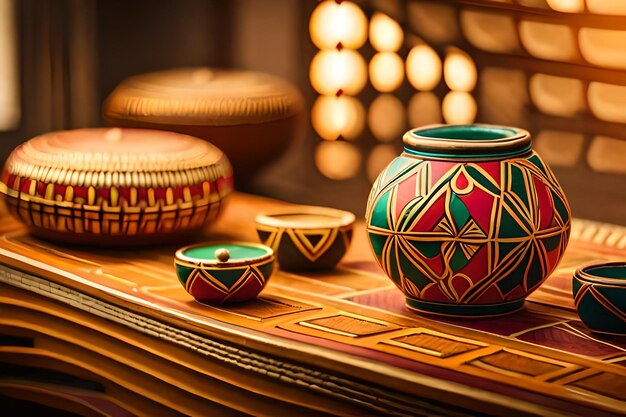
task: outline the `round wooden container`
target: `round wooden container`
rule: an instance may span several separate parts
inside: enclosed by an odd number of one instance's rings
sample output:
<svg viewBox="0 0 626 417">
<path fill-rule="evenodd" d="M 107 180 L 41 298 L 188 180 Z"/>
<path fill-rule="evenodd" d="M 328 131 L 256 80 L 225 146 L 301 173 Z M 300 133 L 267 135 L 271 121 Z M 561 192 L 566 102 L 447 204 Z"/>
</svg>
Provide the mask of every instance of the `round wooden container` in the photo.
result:
<svg viewBox="0 0 626 417">
<path fill-rule="evenodd" d="M 10 212 L 24 223 L 37 235 L 45 238 L 72 243 L 84 243 L 107 246 L 142 244 L 155 244 L 184 237 L 202 229 L 204 225 L 216 218 L 224 199 L 232 191 L 232 171 L 229 161 L 219 149 L 203 140 L 175 133 L 151 130 L 113 128 L 109 129 L 86 129 L 48 133 L 34 138 L 17 147 L 8 158 L 1 176 L 0 192 L 4 197 Z"/>
<path fill-rule="evenodd" d="M 301 95 L 294 86 L 274 76 L 256 72 L 235 70 L 220 70 L 205 68 L 187 68 L 155 72 L 136 76 L 124 80 L 110 95 L 105 102 L 103 112 L 108 125 L 130 127 L 155 128 L 179 132 L 206 139 L 224 151 L 233 165 L 237 181 L 244 185 L 252 180 L 258 169 L 270 163 L 281 155 L 302 128 L 304 103 Z"/>
</svg>

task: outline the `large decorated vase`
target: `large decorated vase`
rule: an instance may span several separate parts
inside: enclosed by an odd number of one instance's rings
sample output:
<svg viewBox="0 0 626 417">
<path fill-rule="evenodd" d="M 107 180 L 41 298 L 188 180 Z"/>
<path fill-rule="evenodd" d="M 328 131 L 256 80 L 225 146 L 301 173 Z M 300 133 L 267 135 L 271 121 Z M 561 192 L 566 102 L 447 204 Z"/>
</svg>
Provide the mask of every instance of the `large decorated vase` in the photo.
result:
<svg viewBox="0 0 626 417">
<path fill-rule="evenodd" d="M 528 131 L 509 127 L 486 125 L 439 125 L 411 130 L 404 135 L 404 152 L 382 171 L 374 184 L 368 200 L 366 218 L 369 239 L 378 264 L 404 294 L 408 308 L 423 313 L 455 317 L 488 317 L 511 313 L 522 308 L 526 297 L 542 283 L 556 267 L 566 247 L 569 237 L 571 213 L 566 197 L 555 176 L 538 154 L 531 150 L 531 139 Z"/>
</svg>

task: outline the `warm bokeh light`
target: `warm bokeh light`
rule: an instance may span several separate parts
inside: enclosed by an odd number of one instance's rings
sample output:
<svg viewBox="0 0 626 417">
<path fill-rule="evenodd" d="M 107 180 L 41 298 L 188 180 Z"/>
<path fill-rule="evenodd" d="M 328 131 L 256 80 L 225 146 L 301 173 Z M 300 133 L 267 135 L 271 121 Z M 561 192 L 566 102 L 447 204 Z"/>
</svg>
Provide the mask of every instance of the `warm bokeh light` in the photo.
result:
<svg viewBox="0 0 626 417">
<path fill-rule="evenodd" d="M 463 33 L 472 45 L 480 49 L 491 52 L 504 53 L 517 51 L 519 48 L 516 23 L 513 16 L 500 13 L 478 11 L 469 9 L 462 11 L 460 20 Z"/>
<path fill-rule="evenodd" d="M 365 111 L 360 101 L 352 97 L 343 95 L 339 97 L 333 96 L 319 96 L 315 102 L 311 110 L 311 122 L 313 127 L 320 137 L 327 140 L 335 140 L 341 137 L 352 140 L 358 137 L 363 132 L 365 121 Z"/>
<path fill-rule="evenodd" d="M 344 141 L 335 141 L 331 142 L 321 142 L 317 147 L 315 151 L 315 164 L 319 171 L 326 177 L 335 180 L 344 180 L 354 177 L 359 171 L 361 164 L 362 157 L 358 149 L 353 145 Z"/>
<path fill-rule="evenodd" d="M 546 114 L 569 117 L 573 116 L 585 108 L 585 102 L 583 82 L 577 79 L 560 77 L 544 74 L 536 74 L 531 77 L 529 88 L 532 101 L 539 110 Z"/>
<path fill-rule="evenodd" d="M 405 2 L 408 21 L 413 32 L 425 40 L 435 43 L 451 43 L 458 39 L 458 32 L 457 28 L 458 24 L 456 8 L 451 5 L 442 2 L 410 1 Z"/>
<path fill-rule="evenodd" d="M 626 31 L 620 30 L 613 30 L 593 28 L 581 28 L 579 31 L 579 46 L 584 59 L 595 65 L 613 68 L 626 69 Z"/>
<path fill-rule="evenodd" d="M 475 64 L 471 57 L 463 51 L 457 48 L 451 47 L 448 50 L 443 67 L 444 79 L 449 88 L 455 91 L 470 92 L 474 89 L 477 81 L 477 72 Z"/>
<path fill-rule="evenodd" d="M 546 0 L 548 5 L 554 10 L 562 12 L 575 13 L 580 13 L 584 12 L 585 8 L 585 4 L 584 0 Z M 616 0 L 610 0 L 614 2 Z"/>
<path fill-rule="evenodd" d="M 374 147 L 367 158 L 366 169 L 367 176 L 370 182 L 374 182 L 378 176 L 394 158 L 399 155 L 394 146 L 386 144 L 382 144 Z"/>
<path fill-rule="evenodd" d="M 404 62 L 400 56 L 393 52 L 379 52 L 372 58 L 369 64 L 369 70 L 370 82 L 375 89 L 380 92 L 391 92 L 397 89 L 402 84 L 404 77 Z"/>
<path fill-rule="evenodd" d="M 406 76 L 412 86 L 418 90 L 425 91 L 433 90 L 441 80 L 442 72 L 442 67 L 441 60 L 435 51 L 430 47 L 424 44 L 420 44 L 412 48 L 408 55 L 406 62 Z"/>
<path fill-rule="evenodd" d="M 312 41 L 319 49 L 335 49 L 340 42 L 344 48 L 356 49 L 360 48 L 367 41 L 367 18 L 359 6 L 352 2 L 344 1 L 338 3 L 334 1 L 329 0 L 320 2 L 313 12 L 309 21 L 309 30 Z"/>
<path fill-rule="evenodd" d="M 488 67 L 482 70 L 480 75 L 481 79 L 477 96 L 479 100 L 482 120 L 488 120 L 492 123 L 514 126 L 527 126 L 530 122 L 530 99 L 528 96 L 528 84 L 525 70 L 508 68 Z"/>
<path fill-rule="evenodd" d="M 533 147 L 542 157 L 546 162 L 552 165 L 559 166 L 572 167 L 576 165 L 582 152 L 584 143 L 584 135 L 579 133 L 551 130 L 541 130 L 533 139 Z"/>
<path fill-rule="evenodd" d="M 390 94 L 380 94 L 371 104 L 368 111 L 368 125 L 370 130 L 376 139 L 383 142 L 388 142 L 396 140 L 401 141 L 402 135 L 406 129 L 406 114 L 403 103 L 396 97 Z"/>
<path fill-rule="evenodd" d="M 565 61 L 576 59 L 578 55 L 576 41 L 572 28 L 565 25 L 528 21 L 522 21 L 520 24 L 520 37 L 522 43 L 529 53 L 535 57 L 548 60 Z"/>
<path fill-rule="evenodd" d="M 587 0 L 586 2 L 588 11 L 595 14 L 614 15 L 619 15 L 626 16 L 626 1 L 622 0 Z"/>
<path fill-rule="evenodd" d="M 617 85 L 598 82 L 590 82 L 587 94 L 589 107 L 592 113 L 599 119 L 611 122 L 626 123 L 626 86 Z"/>
<path fill-rule="evenodd" d="M 411 97 L 408 106 L 408 118 L 411 129 L 425 125 L 441 123 L 442 119 L 441 110 L 441 104 L 439 98 L 433 92 L 418 92 Z"/>
<path fill-rule="evenodd" d="M 321 51 L 316 54 L 311 63 L 310 70 L 310 80 L 313 87 L 318 93 L 326 95 L 334 95 L 340 93 L 351 95 L 356 95 L 362 90 L 367 81 L 367 67 L 363 58 L 358 52 L 346 49 L 339 51 Z"/>
<path fill-rule="evenodd" d="M 587 153 L 587 161 L 593 170 L 599 172 L 621 174 L 626 174 L 626 141 L 616 138 L 604 136 L 595 136 Z"/>
<path fill-rule="evenodd" d="M 20 122 L 21 114 L 19 83 L 19 57 L 17 48 L 18 42 L 16 23 L 16 15 L 13 0 L 0 0 L 0 131 L 13 130 L 18 128 Z"/>
<path fill-rule="evenodd" d="M 445 96 L 442 105 L 443 117 L 446 123 L 453 124 L 466 124 L 474 122 L 477 111 L 477 105 L 475 100 L 471 94 L 464 92 L 451 91 Z"/>
<path fill-rule="evenodd" d="M 535 8 L 541 8 L 543 9 L 548 8 L 547 3 L 546 5 L 546 0 L 513 0 L 514 2 L 522 6 L 530 7 Z"/>
<path fill-rule="evenodd" d="M 399 50 L 402 44 L 404 38 L 404 34 L 399 24 L 394 20 L 385 14 L 377 12 L 371 17 L 369 28 L 369 39 L 372 46 L 375 50 L 383 52 L 395 52 Z"/>
</svg>

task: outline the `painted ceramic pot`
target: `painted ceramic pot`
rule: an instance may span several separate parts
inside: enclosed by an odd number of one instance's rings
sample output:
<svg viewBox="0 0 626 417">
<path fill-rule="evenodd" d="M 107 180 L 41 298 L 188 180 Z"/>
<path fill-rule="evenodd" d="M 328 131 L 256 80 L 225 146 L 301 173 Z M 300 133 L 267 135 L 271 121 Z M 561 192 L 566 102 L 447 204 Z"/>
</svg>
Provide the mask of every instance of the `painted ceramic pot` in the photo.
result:
<svg viewBox="0 0 626 417">
<path fill-rule="evenodd" d="M 264 213 L 259 214 L 256 219 L 257 231 L 262 242 L 273 248 L 276 253 L 280 269 L 291 271 L 308 271 L 330 269 L 334 267 L 345 254 L 351 242 L 355 217 L 352 213 L 331 208 L 310 206 L 295 206 L 287 210 Z"/>
<path fill-rule="evenodd" d="M 213 305 L 242 302 L 255 298 L 265 286 L 273 271 L 274 265 L 274 253 L 272 249 L 264 245 L 253 243 L 208 243 L 180 248 L 175 255 L 175 262 L 176 272 L 180 282 L 188 293 L 200 302 Z"/>
<path fill-rule="evenodd" d="M 289 145 L 304 129 L 304 101 L 299 91 L 291 84 L 277 77 L 257 72 L 238 70 L 223 70 L 201 67 L 173 69 L 138 75 L 127 79 L 117 86 L 104 103 L 103 113 L 108 125 L 115 126 L 169 130 L 202 138 L 219 147 L 228 157 L 233 165 L 238 186 L 244 186 L 253 180 L 257 171 L 278 158 L 286 151 Z"/>
<path fill-rule="evenodd" d="M 201 139 L 170 132 L 116 128 L 112 129 L 85 129 L 49 133 L 36 137 L 17 147 L 8 158 L 3 170 L 0 185 L 0 193 L 5 199 L 10 212 L 29 227 L 34 234 L 44 238 L 77 244 L 82 243 L 104 246 L 155 244 L 183 238 L 189 239 L 190 234 L 200 231 L 217 217 L 225 199 L 232 190 L 232 170 L 228 160 L 220 150 Z"/>
<path fill-rule="evenodd" d="M 626 335 L 626 262 L 616 262 L 612 263 L 603 263 L 585 266 L 577 270 L 573 278 L 573 294 L 576 307 L 582 322 L 593 332 L 610 335 Z"/>
<path fill-rule="evenodd" d="M 570 228 L 570 209 L 563 191 L 551 170 L 532 149 L 528 131 L 514 128 L 488 125 L 435 125 L 409 131 L 404 136 L 404 152 L 387 166 L 374 183 L 366 210 L 366 221 L 370 243 L 379 265 L 405 295 L 408 308 L 430 314 L 459 317 L 496 316 L 522 309 L 525 297 L 539 286 L 555 268 L 567 245 Z"/>
</svg>

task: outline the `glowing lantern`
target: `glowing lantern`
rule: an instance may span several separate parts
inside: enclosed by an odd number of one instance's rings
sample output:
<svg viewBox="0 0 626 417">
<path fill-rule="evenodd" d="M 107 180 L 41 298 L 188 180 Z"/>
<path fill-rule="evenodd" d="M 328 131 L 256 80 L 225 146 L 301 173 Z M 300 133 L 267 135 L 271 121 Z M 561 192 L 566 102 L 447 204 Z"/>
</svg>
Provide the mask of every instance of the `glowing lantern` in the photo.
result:
<svg viewBox="0 0 626 417">
<path fill-rule="evenodd" d="M 323 139 L 330 140 L 335 140 L 341 137 L 348 139 L 354 139 L 360 135 L 363 130 L 365 121 L 365 111 L 361 103 L 355 98 L 342 95 L 341 97 L 331 96 L 322 96 L 318 97 L 313 106 L 311 112 L 311 122 L 315 130 Z"/>
<path fill-rule="evenodd" d="M 323 1 L 316 7 L 311 16 L 309 23 L 309 30 L 312 41 L 319 49 L 335 49 L 340 43 L 344 48 L 356 49 L 361 48 L 367 39 L 367 19 L 361 8 L 354 3 L 347 1 L 343 1 L 339 3 L 332 1 Z"/>
<path fill-rule="evenodd" d="M 417 92 L 410 100 L 408 106 L 408 116 L 410 127 L 419 127 L 424 125 L 441 123 L 441 106 L 438 96 L 431 92 Z"/>
<path fill-rule="evenodd" d="M 547 0 L 548 5 L 554 10 L 562 12 L 577 13 L 584 12 L 585 9 L 584 0 Z"/>
<path fill-rule="evenodd" d="M 469 92 L 473 90 L 476 84 L 477 78 L 477 72 L 475 64 L 469 55 L 457 48 L 450 48 L 445 59 L 443 67 L 444 78 L 446 83 L 452 90 L 456 91 Z"/>
<path fill-rule="evenodd" d="M 463 124 L 472 123 L 476 117 L 477 109 L 477 105 L 475 100 L 470 93 L 452 91 L 447 94 L 444 99 L 442 104 L 443 110 L 443 116 L 446 123 L 453 124 Z"/>
<path fill-rule="evenodd" d="M 358 52 L 346 49 L 331 51 L 321 51 L 316 54 L 311 63 L 310 70 L 310 80 L 314 89 L 321 94 L 328 95 L 342 94 L 355 95 L 361 91 L 367 82 L 367 73 L 366 64 L 363 58 Z"/>
<path fill-rule="evenodd" d="M 419 90 L 428 91 L 436 87 L 441 78 L 442 68 L 441 60 L 435 51 L 425 44 L 421 44 L 412 48 L 408 55 L 406 63 L 406 72 L 407 78 L 413 87 Z"/>
<path fill-rule="evenodd" d="M 381 92 L 390 92 L 396 90 L 402 83 L 404 76 L 404 63 L 398 54 L 391 52 L 379 52 L 371 59 L 369 66 L 370 81 L 375 89 Z"/>
<path fill-rule="evenodd" d="M 368 111 L 368 125 L 370 130 L 377 139 L 383 142 L 400 141 L 402 135 L 406 129 L 406 118 L 404 104 L 397 98 L 390 94 L 380 94 L 371 104 Z"/>
<path fill-rule="evenodd" d="M 369 36 L 370 42 L 374 49 L 378 51 L 391 52 L 395 52 L 399 50 L 402 44 L 404 38 L 404 34 L 399 24 L 394 20 L 385 14 L 376 12 L 371 19 L 369 29 Z"/>
<path fill-rule="evenodd" d="M 352 144 L 342 141 L 336 141 L 332 142 L 323 142 L 318 145 L 315 152 L 315 162 L 316 166 L 321 173 L 328 178 L 336 180 L 344 180 L 355 176 L 359 172 L 362 157 L 358 149 Z"/>
</svg>

